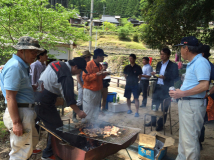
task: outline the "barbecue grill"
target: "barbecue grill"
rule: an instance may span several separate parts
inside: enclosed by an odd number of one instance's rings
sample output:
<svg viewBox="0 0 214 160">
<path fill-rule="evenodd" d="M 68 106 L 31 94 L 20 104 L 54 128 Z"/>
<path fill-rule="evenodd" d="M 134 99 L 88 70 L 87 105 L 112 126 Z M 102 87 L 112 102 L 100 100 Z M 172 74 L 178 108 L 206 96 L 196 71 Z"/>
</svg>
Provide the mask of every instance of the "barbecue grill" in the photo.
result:
<svg viewBox="0 0 214 160">
<path fill-rule="evenodd" d="M 82 136 L 83 137 L 88 138 L 102 142 L 114 144 L 118 145 L 122 145 L 134 136 L 139 133 L 141 129 L 128 127 L 114 125 L 112 125 L 120 128 L 125 131 L 118 137 L 116 136 L 112 136 L 104 138 L 102 137 L 104 136 L 92 137 L 88 137 L 87 135 L 81 134 L 80 133 L 79 128 L 75 128 L 74 124 L 67 124 L 69 125 L 65 125 L 57 129 L 59 131 L 63 131 L 61 132 L 67 133 L 78 136 Z M 95 124 L 94 122 L 94 125 L 100 127 L 101 129 L 101 126 L 111 126 L 112 124 L 105 122 L 100 122 Z"/>
<path fill-rule="evenodd" d="M 134 143 L 140 130 L 140 129 L 128 127 L 116 126 L 124 129 L 124 133 L 121 136 L 117 137 L 109 137 L 105 138 L 101 137 L 89 137 L 85 135 L 79 134 L 80 133 L 79 128 L 75 128 L 74 124 L 66 125 L 63 126 L 59 128 L 54 132 L 51 131 L 44 127 L 43 125 L 39 124 L 39 125 L 53 135 L 52 138 L 52 146 L 55 156 L 58 157 L 63 160 L 100 160 L 110 155 L 117 153 L 120 149 L 125 149 Z M 94 143 L 98 143 L 101 145 L 91 148 L 93 149 L 88 150 L 84 150 L 85 144 L 90 140 L 91 142 L 91 139 Z M 97 125 L 113 125 L 106 122 L 100 122 L 102 123 L 96 124 Z M 131 158 L 129 154 L 130 160 Z"/>
</svg>

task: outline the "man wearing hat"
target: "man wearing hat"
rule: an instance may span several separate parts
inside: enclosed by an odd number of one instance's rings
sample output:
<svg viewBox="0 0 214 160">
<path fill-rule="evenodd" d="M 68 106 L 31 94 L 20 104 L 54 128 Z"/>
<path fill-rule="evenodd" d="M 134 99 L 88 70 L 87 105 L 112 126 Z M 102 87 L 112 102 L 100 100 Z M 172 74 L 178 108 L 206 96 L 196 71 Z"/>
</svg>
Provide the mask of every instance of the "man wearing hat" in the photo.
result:
<svg viewBox="0 0 214 160">
<path fill-rule="evenodd" d="M 210 81 L 211 83 L 211 80 L 214 80 L 214 65 L 209 61 L 209 57 L 211 56 L 210 52 L 210 48 L 209 45 L 203 45 L 201 48 L 201 52 L 204 58 L 206 58 L 208 60 L 211 67 Z M 204 143 L 205 133 L 205 128 L 203 125 L 201 132 L 200 138 L 199 139 L 201 151 L 203 149 L 202 144 L 203 141 Z M 207 90 L 206 95 L 205 97 L 208 102 L 208 97 L 210 96 L 213 100 L 214 98 L 214 87 L 213 87 L 208 91 Z M 207 113 L 206 112 L 204 119 L 204 123 L 208 121 Z"/>
<path fill-rule="evenodd" d="M 184 37 L 179 45 L 175 45 L 180 47 L 182 59 L 190 61 L 187 65 L 186 73 L 184 81 L 182 86 L 180 89 L 176 89 L 176 91 L 170 91 L 169 93 L 171 97 L 176 99 L 180 99 L 178 103 L 179 115 L 179 138 L 178 155 L 176 160 L 200 160 L 200 151 L 199 138 L 202 126 L 203 126 L 204 118 L 206 111 L 206 107 L 204 102 L 204 98 L 209 87 L 209 84 L 211 68 L 208 60 L 204 58 L 200 52 L 200 46 L 198 41 L 195 37 L 192 36 L 188 37 Z"/>
<path fill-rule="evenodd" d="M 62 96 L 65 100 L 67 104 L 67 106 L 70 106 L 77 115 L 81 118 L 85 118 L 86 114 L 82 111 L 79 108 L 76 104 L 77 103 L 74 96 L 74 85 L 72 76 L 75 75 L 79 74 L 83 71 L 87 73 L 86 69 L 86 62 L 82 57 L 78 57 L 71 60 L 67 62 L 55 61 L 49 64 L 41 76 L 39 80 L 42 80 L 44 84 L 44 90 L 40 93 L 36 94 L 35 101 L 36 107 L 35 105 L 35 110 L 37 114 L 38 118 L 40 118 L 44 124 L 46 128 L 55 133 L 59 134 L 62 133 L 56 130 L 56 129 L 62 126 L 63 126 L 63 124 L 60 116 L 55 106 L 56 100 L 58 96 Z M 55 159 L 53 155 L 53 153 L 51 145 L 51 134 L 49 134 L 47 146 L 46 147 L 43 151 L 42 159 L 44 160 L 48 160 Z"/>
<path fill-rule="evenodd" d="M 84 83 L 83 88 L 84 88 L 83 93 L 83 109 L 84 111 L 87 115 L 86 119 L 83 120 L 96 120 L 99 114 L 99 109 L 101 98 L 101 90 L 103 87 L 103 79 L 106 76 L 107 72 L 103 73 L 102 65 L 99 63 L 104 61 L 104 57 L 107 57 L 103 50 L 98 48 L 99 49 L 95 49 L 94 52 L 93 60 L 89 61 L 86 68 L 88 72 L 89 73 L 83 73 L 83 79 Z"/>
<path fill-rule="evenodd" d="M 83 106 L 82 108 L 83 94 L 83 85 L 84 83 L 82 77 L 83 72 L 81 72 L 81 73 L 77 75 L 78 87 L 78 94 L 77 105 L 82 111 Z M 85 51 L 84 51 L 81 57 L 84 58 L 86 62 L 89 62 L 91 58 L 91 56 L 94 56 L 87 50 Z M 77 122 L 76 115 L 75 111 L 74 113 L 73 111 L 73 122 Z"/>
<path fill-rule="evenodd" d="M 35 127 L 35 122 L 36 114 L 34 111 L 34 88 L 36 91 L 36 87 L 32 88 L 29 74 L 30 64 L 34 61 L 38 53 L 45 51 L 40 46 L 37 40 L 31 37 L 24 36 L 20 38 L 16 46 L 12 46 L 17 50 L 17 54 L 14 54 L 10 60 L 6 63 L 3 69 L 0 74 L 0 82 L 2 91 L 5 98 L 5 102 L 7 106 L 3 118 L 4 123 L 10 132 L 10 139 L 11 151 L 9 154 L 11 160 L 17 159 L 21 160 L 25 160 L 29 158 L 32 153 L 37 153 L 42 151 L 40 150 L 33 150 L 38 142 L 38 134 Z"/>
</svg>

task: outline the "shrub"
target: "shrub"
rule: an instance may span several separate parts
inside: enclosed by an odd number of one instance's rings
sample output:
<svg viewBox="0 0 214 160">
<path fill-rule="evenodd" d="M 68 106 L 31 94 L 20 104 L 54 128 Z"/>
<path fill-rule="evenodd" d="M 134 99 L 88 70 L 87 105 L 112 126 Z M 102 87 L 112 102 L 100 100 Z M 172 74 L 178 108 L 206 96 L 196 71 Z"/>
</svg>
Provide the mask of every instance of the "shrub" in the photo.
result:
<svg viewBox="0 0 214 160">
<path fill-rule="evenodd" d="M 129 29 L 125 27 L 121 27 L 118 31 L 119 35 L 119 39 L 122 40 L 129 40 Z"/>
<path fill-rule="evenodd" d="M 133 36 L 133 41 L 138 42 L 139 42 L 139 37 L 138 33 L 135 33 Z"/>
<path fill-rule="evenodd" d="M 104 22 L 104 28 L 106 31 L 110 30 L 111 31 L 115 31 L 116 27 L 116 25 L 109 22 Z"/>
</svg>

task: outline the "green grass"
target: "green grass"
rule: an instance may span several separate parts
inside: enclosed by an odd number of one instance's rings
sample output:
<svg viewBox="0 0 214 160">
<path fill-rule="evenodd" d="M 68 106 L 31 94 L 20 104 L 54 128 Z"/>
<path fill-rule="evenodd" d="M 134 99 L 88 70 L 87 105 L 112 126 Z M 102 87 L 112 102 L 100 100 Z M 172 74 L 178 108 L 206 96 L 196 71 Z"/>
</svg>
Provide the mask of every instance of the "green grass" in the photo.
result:
<svg viewBox="0 0 214 160">
<path fill-rule="evenodd" d="M 142 49 L 142 50 L 146 49 L 146 48 L 142 42 L 135 42 L 131 40 L 132 41 L 123 41 L 119 40 L 118 36 L 114 35 L 102 35 L 98 37 L 97 43 L 98 45 L 113 46 L 120 48 L 120 47 L 130 49 Z M 78 41 L 77 44 L 81 46 L 88 46 L 89 43 L 88 42 Z M 95 47 L 95 38 L 97 37 L 93 36 L 93 39 L 92 46 Z"/>
<path fill-rule="evenodd" d="M 4 138 L 8 133 L 8 131 L 6 127 L 4 125 L 3 121 L 0 121 L 0 140 Z"/>
</svg>

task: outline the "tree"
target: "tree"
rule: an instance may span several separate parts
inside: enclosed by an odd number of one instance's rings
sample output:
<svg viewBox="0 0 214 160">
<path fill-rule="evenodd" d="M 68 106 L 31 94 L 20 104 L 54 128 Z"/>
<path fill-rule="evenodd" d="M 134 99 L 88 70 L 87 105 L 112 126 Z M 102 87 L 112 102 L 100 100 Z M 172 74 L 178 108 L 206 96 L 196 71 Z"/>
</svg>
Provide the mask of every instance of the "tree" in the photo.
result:
<svg viewBox="0 0 214 160">
<path fill-rule="evenodd" d="M 71 40 L 75 41 L 80 38 L 82 39 L 86 39 L 82 30 L 81 33 L 78 28 L 71 27 L 69 20 L 72 17 L 76 16 L 78 10 L 72 10 L 66 9 L 60 4 L 55 4 L 55 9 L 51 8 L 47 8 L 47 6 L 50 6 L 48 0 L 1 0 L 0 3 L 0 47 L 1 57 L 10 57 L 14 52 L 11 46 L 17 43 L 18 39 L 23 36 L 30 36 L 38 39 L 42 47 L 47 48 L 45 49 L 55 48 L 57 42 L 70 43 Z"/>
<path fill-rule="evenodd" d="M 103 6 L 107 7 L 105 12 L 107 16 L 108 15 L 119 15 L 124 18 L 127 18 L 133 16 L 133 15 L 137 17 L 140 15 L 139 4 L 140 6 L 140 0 L 94 0 L 94 17 L 97 18 L 101 15 L 103 14 Z M 90 12 L 90 0 L 68 0 L 68 7 L 73 7 L 75 6 L 79 11 L 82 16 L 86 15 L 85 14 Z M 80 6 L 83 6 L 84 4 L 84 11 L 83 8 Z"/>
<path fill-rule="evenodd" d="M 144 42 L 148 44 L 151 48 L 155 48 L 160 49 L 165 46 L 173 45 L 180 42 L 182 37 L 187 36 L 193 35 L 200 39 L 204 43 L 211 44 L 209 45 L 214 45 L 214 29 L 209 29 L 208 22 L 214 20 L 214 1 L 212 0 L 164 0 L 141 0 L 142 18 L 143 16 L 148 25 L 144 26 L 141 36 Z"/>
</svg>

